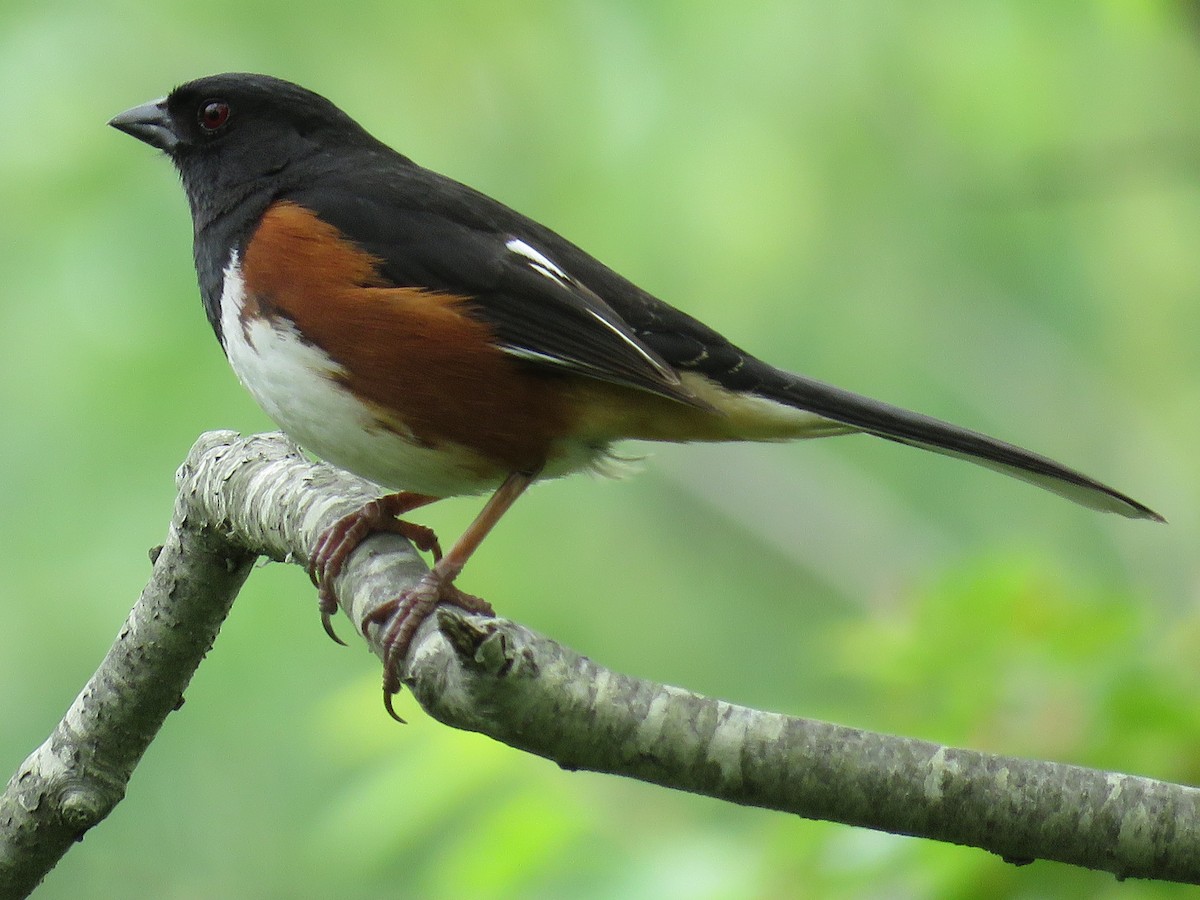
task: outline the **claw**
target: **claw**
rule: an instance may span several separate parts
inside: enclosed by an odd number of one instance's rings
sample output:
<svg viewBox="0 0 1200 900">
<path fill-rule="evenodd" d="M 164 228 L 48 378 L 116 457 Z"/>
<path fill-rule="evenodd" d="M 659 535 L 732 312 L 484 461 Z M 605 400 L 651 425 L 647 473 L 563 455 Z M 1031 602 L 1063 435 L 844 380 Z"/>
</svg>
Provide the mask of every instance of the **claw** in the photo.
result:
<svg viewBox="0 0 1200 900">
<path fill-rule="evenodd" d="M 332 641 L 342 646 L 349 646 L 337 634 L 332 624 L 332 612 L 322 609 L 321 612 L 321 620 L 324 631 Z"/>
<path fill-rule="evenodd" d="M 436 567 L 429 572 L 411 589 L 383 603 L 368 613 L 363 622 L 364 637 L 371 625 L 383 624 L 383 631 L 378 640 L 384 655 L 384 676 L 383 685 L 385 709 L 392 718 L 404 722 L 394 711 L 392 698 L 401 688 L 399 673 L 418 629 L 440 603 L 452 604 L 467 611 L 493 615 L 494 611 L 490 604 L 481 598 L 463 592 L 445 580 Z"/>
<path fill-rule="evenodd" d="M 307 569 L 311 581 L 318 589 L 318 601 L 323 629 L 334 642 L 345 646 L 345 642 L 338 637 L 332 625 L 332 616 L 337 612 L 338 604 L 332 583 L 341 571 L 349 557 L 363 540 L 377 532 L 397 533 L 411 540 L 420 550 L 433 553 L 436 564 L 441 556 L 441 549 L 435 533 L 429 528 L 397 519 L 401 514 L 434 501 L 435 497 L 410 493 L 398 493 L 382 497 L 343 517 L 321 533 L 314 546 Z"/>
<path fill-rule="evenodd" d="M 398 691 L 389 692 L 385 686 L 384 695 L 384 704 L 386 712 L 396 721 L 401 724 L 407 724 L 407 721 L 401 717 L 395 712 L 392 699 Z"/>
</svg>

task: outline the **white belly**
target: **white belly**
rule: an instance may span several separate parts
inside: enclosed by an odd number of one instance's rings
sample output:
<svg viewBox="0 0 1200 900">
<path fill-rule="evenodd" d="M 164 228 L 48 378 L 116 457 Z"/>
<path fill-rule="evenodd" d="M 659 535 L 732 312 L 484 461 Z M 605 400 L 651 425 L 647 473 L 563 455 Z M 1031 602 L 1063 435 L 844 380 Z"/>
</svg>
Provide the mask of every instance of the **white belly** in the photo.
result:
<svg viewBox="0 0 1200 900">
<path fill-rule="evenodd" d="M 476 453 L 456 445 L 431 447 L 418 441 L 400 424 L 390 422 L 343 386 L 344 369 L 320 349 L 304 341 L 290 322 L 282 318 L 241 317 L 246 297 L 236 255 L 226 268 L 221 305 L 221 324 L 225 353 L 237 377 L 270 418 L 297 443 L 331 463 L 388 488 L 413 491 L 440 497 L 483 492 L 497 486 L 503 473 L 495 473 Z"/>
</svg>

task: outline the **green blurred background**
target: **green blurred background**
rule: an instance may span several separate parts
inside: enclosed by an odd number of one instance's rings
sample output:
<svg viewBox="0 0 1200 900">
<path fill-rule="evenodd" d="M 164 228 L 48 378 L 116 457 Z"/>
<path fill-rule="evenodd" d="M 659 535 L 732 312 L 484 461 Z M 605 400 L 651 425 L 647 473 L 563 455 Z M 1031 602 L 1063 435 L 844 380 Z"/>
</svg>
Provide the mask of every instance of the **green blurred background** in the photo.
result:
<svg viewBox="0 0 1200 900">
<path fill-rule="evenodd" d="M 149 573 L 146 549 L 162 540 L 173 502 L 172 473 L 202 429 L 271 427 L 228 371 L 197 301 L 185 200 L 167 161 L 104 125 L 108 117 L 200 74 L 234 69 L 273 72 L 325 93 L 393 146 L 548 223 L 644 286 L 776 363 L 1005 437 L 1080 467 L 1163 511 L 1169 527 L 1096 514 L 977 468 L 860 436 L 798 446 L 653 447 L 642 476 L 613 483 L 583 476 L 534 489 L 476 557 L 463 582 L 512 616 L 613 667 L 751 705 L 988 750 L 1060 760 L 1192 783 L 1200 780 L 1200 634 L 1196 448 L 1200 434 L 1200 16 L 1190 2 L 738 2 L 231 2 L 150 5 L 130 0 L 5 0 L 0 7 L 0 543 L 5 558 L 0 656 L 0 768 L 9 773 L 45 737 L 104 653 Z M 297 566 L 256 569 L 209 658 L 135 775 L 125 801 L 47 878 L 40 897 L 127 897 L 1160 897 L 1182 892 L 1040 862 L 1017 870 L 984 853 L 740 808 L 556 766 L 435 724 L 403 696 L 404 729 L 382 713 L 377 662 L 359 647 L 341 650 L 321 635 L 311 587 Z M 458 499 L 421 518 L 452 536 L 479 506 Z"/>
</svg>

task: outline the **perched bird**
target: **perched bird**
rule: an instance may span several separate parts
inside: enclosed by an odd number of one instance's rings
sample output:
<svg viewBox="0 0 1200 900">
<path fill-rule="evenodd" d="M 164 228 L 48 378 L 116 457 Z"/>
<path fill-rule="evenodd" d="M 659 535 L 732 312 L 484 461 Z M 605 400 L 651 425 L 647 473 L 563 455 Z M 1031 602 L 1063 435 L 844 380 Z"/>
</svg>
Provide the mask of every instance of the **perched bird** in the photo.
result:
<svg viewBox="0 0 1200 900">
<path fill-rule="evenodd" d="M 205 311 L 235 373 L 264 410 L 295 441 L 328 461 L 396 491 L 334 525 L 319 540 L 310 564 L 327 632 L 337 601 L 328 585 L 357 544 L 373 530 L 397 530 L 434 555 L 436 564 L 417 586 L 370 616 L 384 627 L 386 699 L 398 688 L 396 670 L 418 625 L 441 600 L 488 612 L 488 604 L 452 586 L 465 562 L 506 510 L 533 481 L 587 469 L 604 469 L 615 441 L 771 441 L 862 432 L 974 462 L 1037 485 L 1091 508 L 1162 521 L 1148 506 L 1057 462 L 993 438 L 773 367 L 740 349 L 714 330 L 648 294 L 545 226 L 454 180 L 423 168 L 380 142 L 327 99 L 289 82 L 257 74 L 221 74 L 185 83 L 164 98 L 121 112 L 109 124 L 165 152 L 179 171 L 193 215 L 195 263 Z M 444 497 L 493 491 L 478 518 L 444 556 L 431 530 L 397 517 Z"/>
</svg>

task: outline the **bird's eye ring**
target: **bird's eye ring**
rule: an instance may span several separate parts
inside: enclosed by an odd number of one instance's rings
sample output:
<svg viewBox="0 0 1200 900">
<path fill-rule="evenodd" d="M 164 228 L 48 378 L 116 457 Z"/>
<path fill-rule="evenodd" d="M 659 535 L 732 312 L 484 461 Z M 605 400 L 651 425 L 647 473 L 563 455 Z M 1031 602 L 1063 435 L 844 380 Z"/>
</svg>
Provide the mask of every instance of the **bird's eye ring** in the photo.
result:
<svg viewBox="0 0 1200 900">
<path fill-rule="evenodd" d="M 231 110 L 229 104 L 225 101 L 213 99 L 205 101 L 200 105 L 198 113 L 198 120 L 201 127 L 204 131 L 211 133 L 216 131 L 226 124 L 230 116 Z"/>
</svg>

